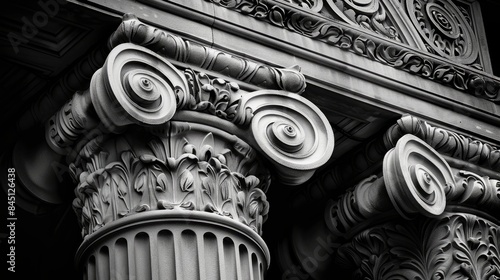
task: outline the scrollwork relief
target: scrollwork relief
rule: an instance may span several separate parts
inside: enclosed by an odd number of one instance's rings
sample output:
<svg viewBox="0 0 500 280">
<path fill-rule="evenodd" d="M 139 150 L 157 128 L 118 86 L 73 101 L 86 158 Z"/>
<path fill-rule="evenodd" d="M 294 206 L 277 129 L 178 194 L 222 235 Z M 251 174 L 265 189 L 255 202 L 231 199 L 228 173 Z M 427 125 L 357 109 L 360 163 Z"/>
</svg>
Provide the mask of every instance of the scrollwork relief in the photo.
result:
<svg viewBox="0 0 500 280">
<path fill-rule="evenodd" d="M 314 12 L 318 12 L 322 9 L 324 0 L 289 0 L 289 2 L 298 6 L 304 8 L 308 9 Z"/>
<path fill-rule="evenodd" d="M 131 14 L 126 14 L 121 25 L 111 36 L 108 44 L 111 49 L 123 43 L 128 42 L 145 47 L 152 50 L 162 56 L 171 59 L 199 68 L 213 71 L 222 75 L 226 75 L 232 78 L 264 88 L 288 91 L 298 93 L 304 92 L 306 84 L 304 76 L 293 67 L 289 68 L 276 68 L 270 67 L 241 58 L 189 41 L 177 36 L 143 23 Z M 232 5 L 232 1 L 223 1 L 228 5 Z"/>
<path fill-rule="evenodd" d="M 164 123 L 171 119 L 176 112 L 177 104 L 186 101 L 188 93 L 188 86 L 183 74 L 169 62 L 147 49 L 130 44 L 121 44 L 111 51 L 102 68 L 96 71 L 91 81 L 90 94 L 95 110 L 106 127 L 112 131 L 118 130 L 122 127 L 134 123 L 149 125 L 156 125 Z"/>
<path fill-rule="evenodd" d="M 402 41 L 394 24 L 390 21 L 388 13 L 383 2 L 379 0 L 362 0 L 364 1 L 356 0 L 326 0 L 326 2 L 338 18 L 350 24 L 358 25 L 366 29 L 397 41 Z"/>
<path fill-rule="evenodd" d="M 271 161 L 276 163 L 277 170 L 280 175 L 282 183 L 292 185 L 297 185 L 306 181 L 313 175 L 315 169 L 324 164 L 330 157 L 334 148 L 334 140 L 333 131 L 326 118 L 316 106 L 309 101 L 298 96 L 279 91 L 261 90 L 242 96 L 233 122 L 243 127 L 248 126 L 251 130 L 258 147 Z"/>
<path fill-rule="evenodd" d="M 385 147 L 390 148 L 394 146 L 399 138 L 406 134 L 411 134 L 415 135 L 426 142 L 441 154 L 446 155 L 495 170 L 500 170 L 500 150 L 495 146 L 477 140 L 442 128 L 431 126 L 426 122 L 410 115 L 406 115 L 399 119 L 395 125 L 388 129 L 384 137 Z"/>
<path fill-rule="evenodd" d="M 500 81 L 484 74 L 484 73 L 454 64 L 442 59 L 437 59 L 405 47 L 388 42 L 353 29 L 348 28 L 329 20 L 309 14 L 268 1 L 238 0 L 226 2 L 206 0 L 230 9 L 235 10 L 257 19 L 266 21 L 274 25 L 297 33 L 370 59 L 422 77 L 431 80 L 438 82 L 456 89 L 494 102 L 500 102 Z"/>
</svg>

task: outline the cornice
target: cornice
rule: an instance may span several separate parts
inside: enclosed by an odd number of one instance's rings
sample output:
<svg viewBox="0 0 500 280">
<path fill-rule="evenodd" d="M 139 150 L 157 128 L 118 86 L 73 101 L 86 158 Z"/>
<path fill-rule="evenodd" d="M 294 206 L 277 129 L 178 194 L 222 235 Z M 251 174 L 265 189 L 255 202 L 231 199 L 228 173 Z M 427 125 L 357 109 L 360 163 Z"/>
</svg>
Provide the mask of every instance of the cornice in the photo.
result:
<svg viewBox="0 0 500 280">
<path fill-rule="evenodd" d="M 437 56 L 382 37 L 342 23 L 327 19 L 318 14 L 277 1 L 267 0 L 257 1 L 253 0 L 219 1 L 206 0 L 218 5 L 268 23 L 274 26 L 285 29 L 304 36 L 361 56 L 366 58 L 395 68 L 445 85 L 452 88 L 496 103 L 500 102 L 500 79 L 484 72 Z"/>
</svg>

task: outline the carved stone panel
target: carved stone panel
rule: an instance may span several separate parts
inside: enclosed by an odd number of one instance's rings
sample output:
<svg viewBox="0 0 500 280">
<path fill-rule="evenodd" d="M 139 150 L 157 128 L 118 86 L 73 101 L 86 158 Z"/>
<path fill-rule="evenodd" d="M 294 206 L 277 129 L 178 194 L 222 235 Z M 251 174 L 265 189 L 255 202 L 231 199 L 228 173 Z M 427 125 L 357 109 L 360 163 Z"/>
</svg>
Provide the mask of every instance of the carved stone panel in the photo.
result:
<svg viewBox="0 0 500 280">
<path fill-rule="evenodd" d="M 337 261 L 343 267 L 352 269 L 352 279 L 487 279 L 500 279 L 500 257 L 498 249 L 500 240 L 498 224 L 487 219 L 469 214 L 447 214 L 436 219 L 420 218 L 414 221 L 396 221 L 371 228 L 359 234 L 349 243 L 339 248 Z"/>
<path fill-rule="evenodd" d="M 407 14 L 416 29 L 424 41 L 428 51 L 462 64 L 472 64 L 476 67 L 482 68 L 478 61 L 479 47 L 478 40 L 472 26 L 472 17 L 464 8 L 460 8 L 449 0 L 406 0 L 401 4 L 405 6 Z"/>
</svg>

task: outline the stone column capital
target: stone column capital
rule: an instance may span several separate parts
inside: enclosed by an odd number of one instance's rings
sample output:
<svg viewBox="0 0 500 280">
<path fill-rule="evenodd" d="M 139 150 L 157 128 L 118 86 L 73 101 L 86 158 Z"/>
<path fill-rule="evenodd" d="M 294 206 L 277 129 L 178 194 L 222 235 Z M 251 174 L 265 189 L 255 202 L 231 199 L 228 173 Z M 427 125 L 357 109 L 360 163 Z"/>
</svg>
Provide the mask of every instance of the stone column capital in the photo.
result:
<svg viewBox="0 0 500 280">
<path fill-rule="evenodd" d="M 137 125 L 145 127 L 160 127 L 171 120 L 182 120 L 209 125 L 233 134 L 249 144 L 265 157 L 276 167 L 282 183 L 292 185 L 301 184 L 311 177 L 316 169 L 328 161 L 333 151 L 334 145 L 333 131 L 326 118 L 314 104 L 297 94 L 281 90 L 259 90 L 250 92 L 240 89 L 236 83 L 188 69 L 180 70 L 174 66 L 166 59 L 146 48 L 130 43 L 124 43 L 115 47 L 110 53 L 102 68 L 96 71 L 91 81 L 91 85 L 88 91 L 78 94 L 66 105 L 67 109 L 53 116 L 49 122 L 47 133 L 47 138 L 54 149 L 60 153 L 66 153 L 65 148 L 74 144 L 88 131 L 97 126 L 106 133 L 119 133 L 131 125 Z"/>
<path fill-rule="evenodd" d="M 112 48 L 103 66 L 94 73 L 88 89 L 76 93 L 46 124 L 45 135 L 49 148 L 66 160 L 73 179 L 77 183 L 73 205 L 82 229 L 83 242 L 78 253 L 78 259 L 84 264 L 86 273 L 99 275 L 100 279 L 113 278 L 113 273 L 127 273 L 138 278 L 151 278 L 153 259 L 174 259 L 177 264 L 158 267 L 159 273 L 178 279 L 194 279 L 200 273 L 212 273 L 215 279 L 234 279 L 238 276 L 261 280 L 269 262 L 269 252 L 260 236 L 269 211 L 269 204 L 265 194 L 270 184 L 271 174 L 284 185 L 299 185 L 308 180 L 319 167 L 327 162 L 333 152 L 334 136 L 328 120 L 314 104 L 297 94 L 305 88 L 305 78 L 295 69 L 281 70 L 245 62 L 252 70 L 247 75 L 256 75 L 262 71 L 266 79 L 277 83 L 270 88 L 240 87 L 237 81 L 225 79 L 173 61 L 145 47 L 126 42 Z M 133 29 L 139 25 L 146 29 L 136 30 L 159 39 L 156 43 L 170 45 L 171 41 L 161 41 L 166 35 L 139 22 L 123 23 Z M 228 59 L 232 63 L 240 60 L 209 50 L 208 57 L 213 56 L 214 65 Z M 124 261 L 135 266 L 124 265 L 118 271 L 102 263 Z M 175 46 L 196 58 L 201 48 Z M 173 240 L 175 254 L 162 248 L 148 250 Z M 216 254 L 215 259 L 207 258 L 211 265 L 202 263 L 198 258 L 207 252 Z M 134 260 L 134 250 L 143 257 Z M 235 265 L 220 266 L 226 261 Z M 250 81 L 257 84 L 261 77 Z M 126 29 L 122 34 L 131 35 Z M 137 271 L 125 271 L 134 267 Z M 133 251 L 127 244 L 135 246 Z"/>
</svg>

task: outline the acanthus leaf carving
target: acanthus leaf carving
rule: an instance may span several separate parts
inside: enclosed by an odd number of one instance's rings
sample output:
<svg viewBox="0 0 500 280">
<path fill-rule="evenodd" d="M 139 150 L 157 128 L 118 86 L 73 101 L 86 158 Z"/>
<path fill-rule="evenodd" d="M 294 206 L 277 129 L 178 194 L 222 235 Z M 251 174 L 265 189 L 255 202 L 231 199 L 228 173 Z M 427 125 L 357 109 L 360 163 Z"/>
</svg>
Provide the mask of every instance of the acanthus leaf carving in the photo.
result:
<svg viewBox="0 0 500 280">
<path fill-rule="evenodd" d="M 469 214 L 447 214 L 437 219 L 431 219 L 423 217 L 413 221 L 394 221 L 390 223 L 382 224 L 366 230 L 359 234 L 349 242 L 339 248 L 336 261 L 344 266 L 352 267 L 354 279 L 496 279 L 500 279 L 498 245 L 499 241 L 498 226 L 491 221 Z"/>
<path fill-rule="evenodd" d="M 83 236 L 90 234 L 109 223 L 118 219 L 140 212 L 158 210 L 186 210 L 210 212 L 239 221 L 261 234 L 262 224 L 267 216 L 269 205 L 263 190 L 267 189 L 268 180 L 265 176 L 261 179 L 249 174 L 256 168 L 255 157 L 231 151 L 230 147 L 221 149 L 220 139 L 209 132 L 203 136 L 201 142 L 191 142 L 186 133 L 192 133 L 192 129 L 176 123 L 168 122 L 172 129 L 153 133 L 146 145 L 139 145 L 141 136 L 118 136 L 108 139 L 97 154 L 80 157 L 74 164 L 79 184 L 75 191 L 76 196 L 73 205 L 80 218 Z M 110 155 L 103 151 L 110 146 L 123 147 L 124 150 L 114 152 Z M 176 129 L 176 124 L 184 128 Z M 124 142 L 131 144 L 115 145 Z M 249 169 L 248 164 L 254 166 Z"/>
</svg>

